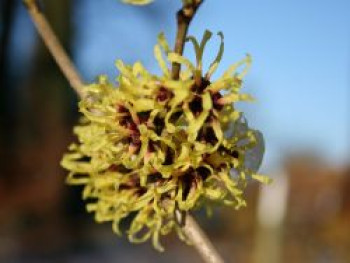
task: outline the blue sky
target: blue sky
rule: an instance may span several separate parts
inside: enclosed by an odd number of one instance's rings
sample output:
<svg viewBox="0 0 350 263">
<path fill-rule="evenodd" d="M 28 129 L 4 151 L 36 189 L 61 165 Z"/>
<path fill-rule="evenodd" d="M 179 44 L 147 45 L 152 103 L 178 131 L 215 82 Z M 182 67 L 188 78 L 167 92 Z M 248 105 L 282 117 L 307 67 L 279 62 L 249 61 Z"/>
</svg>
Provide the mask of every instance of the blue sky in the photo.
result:
<svg viewBox="0 0 350 263">
<path fill-rule="evenodd" d="M 260 129 L 265 135 L 267 148 L 264 166 L 267 168 L 275 165 L 288 153 L 307 150 L 312 151 L 335 163 L 342 163 L 350 159 L 350 39 L 350 0 L 312 0 L 304 1 L 298 0 L 288 1 L 266 0 L 252 1 L 206 0 L 200 9 L 190 28 L 190 34 L 200 38 L 206 28 L 214 32 L 222 31 L 225 36 L 225 51 L 223 59 L 216 76 L 220 75 L 227 67 L 249 53 L 253 58 L 253 67 L 246 79 L 244 90 L 250 93 L 257 99 L 257 103 L 240 105 L 241 109 L 245 111 L 251 126 Z M 175 33 L 175 23 L 174 14 L 180 6 L 180 0 L 158 0 L 149 6 L 140 8 L 124 5 L 116 0 L 80 0 L 74 11 L 75 32 L 74 45 L 74 52 L 77 65 L 86 80 L 91 81 L 99 74 L 108 74 L 113 80 L 117 73 L 114 65 L 115 59 L 124 59 L 128 64 L 140 59 L 152 72 L 159 72 L 153 54 L 153 48 L 158 33 L 164 31 L 172 44 Z M 220 41 L 215 36 L 208 46 L 205 56 L 208 64 L 215 55 Z M 186 49 L 186 55 L 193 58 L 190 44 Z"/>
<path fill-rule="evenodd" d="M 246 90 L 258 99 L 254 104 L 242 105 L 252 126 L 262 130 L 265 136 L 267 149 L 264 167 L 277 163 L 284 154 L 299 151 L 313 151 L 338 164 L 348 160 L 350 144 L 349 140 L 350 80 L 350 1 L 301 0 L 287 1 L 268 0 L 250 1 L 221 1 L 207 0 L 200 9 L 190 29 L 190 34 L 201 37 L 206 28 L 214 32 L 223 31 L 225 38 L 225 54 L 217 74 L 222 73 L 228 66 L 249 53 L 253 56 L 253 67 L 246 80 Z M 180 5 L 180 0 L 159 0 L 149 7 L 137 8 L 123 5 L 111 0 L 88 0 L 81 6 L 76 22 L 80 33 L 76 36 L 78 45 L 76 52 L 78 65 L 83 71 L 87 79 L 92 80 L 96 74 L 106 73 L 115 79 L 114 59 L 121 58 L 130 63 L 140 59 L 152 70 L 157 72 L 157 66 L 153 58 L 153 48 L 158 32 L 165 31 L 170 41 L 174 41 L 175 21 L 173 15 Z M 219 43 L 214 37 L 207 49 L 207 64 L 214 57 Z M 186 54 L 193 58 L 193 53 L 189 45 L 186 50 Z M 153 14 L 156 8 L 161 8 L 162 12 Z"/>
</svg>

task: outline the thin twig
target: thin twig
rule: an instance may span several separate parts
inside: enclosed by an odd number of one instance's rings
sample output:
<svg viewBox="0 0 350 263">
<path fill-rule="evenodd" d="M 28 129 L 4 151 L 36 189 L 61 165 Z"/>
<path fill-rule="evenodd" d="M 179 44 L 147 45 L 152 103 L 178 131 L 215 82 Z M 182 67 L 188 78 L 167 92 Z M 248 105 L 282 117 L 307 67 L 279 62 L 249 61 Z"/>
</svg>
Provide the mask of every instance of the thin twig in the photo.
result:
<svg viewBox="0 0 350 263">
<path fill-rule="evenodd" d="M 204 261 L 208 263 L 223 263 L 224 261 L 219 254 L 209 239 L 191 215 L 187 214 L 185 220 L 183 228 L 183 230 L 185 234 L 192 242 Z"/>
<path fill-rule="evenodd" d="M 81 97 L 83 97 L 83 92 L 82 88 L 84 84 L 77 70 L 66 53 L 45 17 L 38 7 L 38 6 L 35 0 L 23 0 L 31 16 L 42 39 L 72 87 L 78 94 Z M 212 263 L 220 263 L 224 262 L 202 230 L 191 215 L 188 214 L 183 217 L 183 230 L 185 234 L 193 244 L 200 254 L 205 262 Z M 178 22 L 178 30 L 175 50 L 178 54 L 182 54 L 189 24 L 202 0 L 194 0 L 196 4 L 191 7 L 184 7 L 178 14 L 178 18 L 182 17 Z M 180 66 L 177 63 L 173 64 L 172 73 L 174 79 L 178 79 L 180 71 Z M 185 20 L 181 20 L 184 16 Z"/>
<path fill-rule="evenodd" d="M 193 2 L 187 5 L 184 5 L 183 8 L 178 11 L 176 16 L 177 18 L 177 30 L 175 44 L 174 52 L 181 55 L 183 54 L 184 46 L 188 29 L 190 24 L 200 5 L 202 4 L 203 0 L 193 0 Z M 179 63 L 173 63 L 172 68 L 172 78 L 176 80 L 177 79 L 179 78 L 181 66 Z"/>
<path fill-rule="evenodd" d="M 80 76 L 72 62 L 63 48 L 56 35 L 53 31 L 50 25 L 38 6 L 36 0 L 23 0 L 24 3 L 40 35 L 48 49 L 71 86 L 77 93 L 81 98 L 83 95 L 83 88 L 84 84 Z"/>
</svg>

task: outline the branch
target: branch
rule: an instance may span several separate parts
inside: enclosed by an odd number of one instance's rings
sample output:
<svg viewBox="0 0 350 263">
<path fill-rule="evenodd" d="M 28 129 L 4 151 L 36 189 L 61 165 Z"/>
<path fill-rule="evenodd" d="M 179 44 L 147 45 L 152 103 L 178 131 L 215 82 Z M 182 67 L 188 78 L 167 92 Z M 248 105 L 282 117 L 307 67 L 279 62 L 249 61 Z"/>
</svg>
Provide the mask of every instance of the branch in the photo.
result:
<svg viewBox="0 0 350 263">
<path fill-rule="evenodd" d="M 48 22 L 43 14 L 40 10 L 35 0 L 23 0 L 28 10 L 39 33 L 48 49 L 72 87 L 81 98 L 84 94 L 82 88 L 84 85 L 82 80 L 77 70 L 63 48 Z M 185 234 L 193 244 L 202 257 L 205 262 L 212 263 L 222 263 L 224 262 L 202 230 L 190 214 L 182 215 L 179 211 L 175 211 L 177 215 L 183 223 L 183 230 Z M 178 29 L 175 48 L 175 53 L 182 54 L 189 24 L 193 17 L 202 0 L 194 0 L 193 5 L 185 6 L 177 13 L 178 21 Z M 174 62 L 172 70 L 172 75 L 174 79 L 179 79 L 180 65 Z"/>
<path fill-rule="evenodd" d="M 50 25 L 38 6 L 36 0 L 23 0 L 24 3 L 39 33 L 45 44 L 61 70 L 71 86 L 77 93 L 81 98 L 83 95 L 83 88 L 84 84 L 77 70 L 63 48 L 57 37 L 53 31 Z"/>
<path fill-rule="evenodd" d="M 176 18 L 177 16 L 177 32 L 175 45 L 174 52 L 180 55 L 182 55 L 183 54 L 184 46 L 188 29 L 190 24 L 200 5 L 202 4 L 203 0 L 193 0 L 192 2 L 188 4 L 183 6 L 177 13 Z M 172 78 L 176 80 L 177 79 L 179 79 L 180 72 L 181 66 L 179 63 L 173 63 L 172 66 Z"/>
<path fill-rule="evenodd" d="M 224 261 L 219 254 L 209 239 L 200 227 L 195 220 L 190 214 L 186 214 L 184 219 L 183 231 L 192 243 L 201 256 L 204 262 L 211 263 L 223 263 Z M 179 215 L 179 213 L 177 210 L 177 214 Z"/>
</svg>

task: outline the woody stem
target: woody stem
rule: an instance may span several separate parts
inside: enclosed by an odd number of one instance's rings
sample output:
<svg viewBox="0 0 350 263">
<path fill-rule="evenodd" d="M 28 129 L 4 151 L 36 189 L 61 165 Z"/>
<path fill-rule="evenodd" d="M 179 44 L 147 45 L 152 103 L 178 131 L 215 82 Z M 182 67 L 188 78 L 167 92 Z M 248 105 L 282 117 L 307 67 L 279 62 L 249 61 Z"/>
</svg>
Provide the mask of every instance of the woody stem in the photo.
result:
<svg viewBox="0 0 350 263">
<path fill-rule="evenodd" d="M 176 15 L 177 19 L 177 30 L 175 43 L 174 52 L 180 55 L 184 54 L 183 53 L 184 47 L 189 26 L 199 7 L 203 2 L 203 0 L 193 0 L 192 3 L 185 5 L 178 11 Z M 174 62 L 172 65 L 172 78 L 175 80 L 179 79 L 180 72 L 181 68 L 181 64 Z"/>
<path fill-rule="evenodd" d="M 55 34 L 43 13 L 41 11 L 36 1 L 37 0 L 23 0 L 23 4 L 24 3 L 36 27 L 38 32 L 52 56 L 61 70 L 68 81 L 71 87 L 75 90 L 77 94 L 81 97 L 83 96 L 83 82 L 80 75 Z"/>
</svg>

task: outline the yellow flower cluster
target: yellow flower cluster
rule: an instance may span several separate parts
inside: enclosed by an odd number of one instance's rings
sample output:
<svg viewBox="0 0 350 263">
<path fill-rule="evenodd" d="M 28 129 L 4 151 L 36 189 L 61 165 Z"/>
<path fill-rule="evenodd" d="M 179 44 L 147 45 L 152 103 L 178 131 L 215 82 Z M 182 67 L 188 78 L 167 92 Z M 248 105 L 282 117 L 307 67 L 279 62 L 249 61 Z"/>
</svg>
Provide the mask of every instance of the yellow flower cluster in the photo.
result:
<svg viewBox="0 0 350 263">
<path fill-rule="evenodd" d="M 146 5 L 154 1 L 152 0 L 123 0 L 121 1 L 127 4 L 136 5 Z"/>
<path fill-rule="evenodd" d="M 121 1 L 127 4 L 136 5 L 146 5 L 151 3 L 155 0 L 123 0 Z M 182 0 L 183 3 L 186 7 L 186 5 L 190 5 L 194 3 L 192 2 L 198 2 L 202 0 Z"/>
<path fill-rule="evenodd" d="M 242 79 L 247 72 L 251 62 L 250 55 L 233 65 L 217 81 L 211 81 L 211 76 L 217 68 L 223 53 L 223 36 L 220 32 L 221 44 L 218 54 L 206 73 L 202 73 L 202 58 L 205 46 L 212 34 L 206 31 L 200 44 L 193 36 L 187 39 L 193 43 L 196 55 L 196 65 L 184 57 L 170 51 L 168 44 L 163 34 L 160 35 L 154 53 L 162 71 L 161 77 L 151 74 L 138 62 L 131 66 L 126 65 L 121 61 L 117 61 L 116 65 L 120 72 L 117 88 L 102 75 L 98 82 L 85 87 L 86 95 L 79 104 L 83 117 L 80 124 L 73 129 L 80 142 L 70 145 L 70 152 L 64 155 L 61 165 L 70 171 L 67 180 L 69 184 L 84 185 L 83 198 L 87 200 L 87 210 L 95 213 L 96 222 L 111 221 L 115 232 L 120 234 L 119 223 L 127 217 L 131 217 L 131 224 L 126 232 L 131 242 L 143 242 L 152 237 L 155 248 L 162 250 L 159 241 L 159 235 L 165 235 L 174 229 L 183 237 L 175 216 L 175 210 L 185 212 L 203 205 L 222 204 L 237 208 L 246 205 L 242 195 L 248 179 L 252 178 L 264 182 L 269 180 L 256 172 L 262 158 L 264 149 L 261 133 L 248 127 L 243 115 L 234 106 L 234 102 L 251 100 L 250 95 L 238 93 L 242 86 Z M 172 80 L 169 63 L 178 63 L 185 67 L 178 80 Z"/>
</svg>

